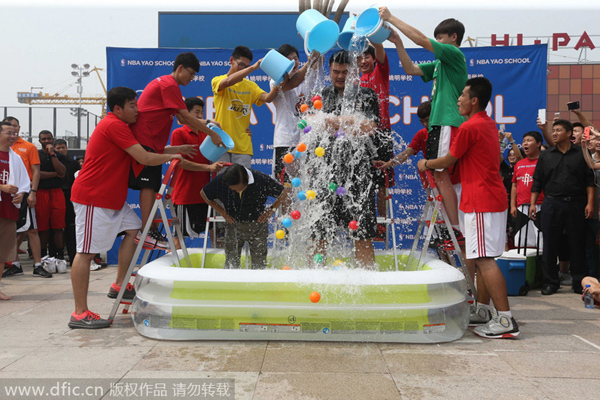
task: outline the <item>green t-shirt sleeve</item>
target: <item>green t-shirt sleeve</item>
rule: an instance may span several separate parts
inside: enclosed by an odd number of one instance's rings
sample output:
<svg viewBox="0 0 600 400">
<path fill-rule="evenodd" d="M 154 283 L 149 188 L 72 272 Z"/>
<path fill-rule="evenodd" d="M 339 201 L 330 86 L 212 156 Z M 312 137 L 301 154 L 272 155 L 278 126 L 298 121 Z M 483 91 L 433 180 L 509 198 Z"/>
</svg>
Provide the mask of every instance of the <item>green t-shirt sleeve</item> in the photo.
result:
<svg viewBox="0 0 600 400">
<path fill-rule="evenodd" d="M 464 55 L 461 50 L 457 47 L 453 45 L 440 43 L 430 38 L 434 51 L 435 57 L 442 62 L 448 64 L 460 63 L 464 60 Z"/>
<path fill-rule="evenodd" d="M 428 63 L 418 64 L 418 66 L 421 70 L 423 72 L 423 76 L 421 76 L 421 77 L 424 82 L 428 82 L 432 80 L 434 76 L 435 66 L 436 66 L 436 62 L 430 62 L 432 63 Z"/>
</svg>

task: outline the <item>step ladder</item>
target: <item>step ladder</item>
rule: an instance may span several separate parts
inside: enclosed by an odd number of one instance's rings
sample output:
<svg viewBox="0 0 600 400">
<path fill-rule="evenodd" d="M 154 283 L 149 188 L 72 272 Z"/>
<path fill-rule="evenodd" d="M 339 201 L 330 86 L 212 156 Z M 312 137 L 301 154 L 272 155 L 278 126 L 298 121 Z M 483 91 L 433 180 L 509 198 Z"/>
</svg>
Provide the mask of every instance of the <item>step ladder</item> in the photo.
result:
<svg viewBox="0 0 600 400">
<path fill-rule="evenodd" d="M 446 261 L 456 268 L 461 270 L 466 280 L 468 289 L 470 290 L 474 298 L 477 298 L 477 293 L 466 264 L 464 257 L 450 223 L 442 202 L 443 198 L 438 189 L 431 171 L 425 171 L 425 174 L 420 174 L 427 196 L 425 204 L 411 249 L 408 264 L 408 268 L 420 268 L 426 255 L 434 230 L 440 239 L 443 237 L 442 226 L 446 228 L 451 240 L 452 244 L 442 243 L 438 249 L 438 255 L 445 255 Z M 421 243 L 421 236 L 425 225 L 429 226 L 423 243 Z"/>
<path fill-rule="evenodd" d="M 396 271 L 398 271 L 397 245 L 396 238 L 396 229 L 394 217 L 392 196 L 389 191 L 389 175 L 386 169 L 381 171 L 384 173 L 385 179 L 385 193 L 386 215 L 385 217 L 378 216 L 376 220 L 377 224 L 381 224 L 386 226 L 385 242 L 385 249 L 389 251 L 389 241 L 390 231 L 391 229 L 392 247 Z"/>
<path fill-rule="evenodd" d="M 186 267 L 191 267 L 191 261 L 185 243 L 182 232 L 180 221 L 176 214 L 176 210 L 172 203 L 171 194 L 173 187 L 180 171 L 179 160 L 174 160 L 170 164 L 164 177 L 158 193 L 156 194 L 155 199 L 150 215 L 154 217 L 158 211 L 158 218 L 148 220 L 142 232 L 142 238 L 146 237 L 153 223 L 162 223 L 166 232 L 171 253 L 175 256 L 175 265 L 181 268 L 182 264 L 173 239 L 174 231 L 180 239 L 179 240 L 184 257 L 183 258 Z M 142 250 L 144 250 L 141 263 L 142 266 L 146 264 L 150 255 L 155 249 L 144 249 L 144 244 L 141 240 L 137 246 L 133 257 L 128 268 L 125 279 L 118 294 L 108 319 L 113 322 L 120 304 L 124 304 L 123 314 L 127 313 L 132 300 L 122 299 L 131 276 L 136 276 L 135 267 Z M 171 219 L 167 214 L 167 207 L 171 212 Z"/>
</svg>

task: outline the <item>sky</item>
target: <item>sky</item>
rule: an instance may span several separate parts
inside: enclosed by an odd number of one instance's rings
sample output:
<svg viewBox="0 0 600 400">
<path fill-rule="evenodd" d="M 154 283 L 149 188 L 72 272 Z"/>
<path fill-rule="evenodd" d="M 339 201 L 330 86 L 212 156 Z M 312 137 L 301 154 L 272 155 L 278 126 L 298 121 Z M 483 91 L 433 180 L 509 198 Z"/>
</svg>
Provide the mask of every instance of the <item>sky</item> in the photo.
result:
<svg viewBox="0 0 600 400">
<path fill-rule="evenodd" d="M 30 92 L 32 87 L 43 87 L 43 93 L 60 93 L 77 96 L 75 78 L 71 76 L 71 64 L 88 64 L 92 67 L 106 68 L 105 47 L 158 47 L 158 11 L 214 12 L 243 11 L 298 11 L 298 0 L 260 0 L 221 0 L 217 2 L 205 0 L 121 0 L 86 0 L 43 0 L 0 0 L 0 12 L 3 18 L 0 27 L 0 50 L 3 57 L 1 72 L 0 106 L 19 106 L 16 95 L 18 91 Z M 585 30 L 600 47 L 600 29 L 597 24 L 600 2 L 585 0 L 558 1 L 554 0 L 485 0 L 461 0 L 460 5 L 452 5 L 446 0 L 423 0 L 412 6 L 396 0 L 387 2 L 392 13 L 430 35 L 438 21 L 451 16 L 462 21 L 467 28 L 466 36 L 479 38 L 479 44 L 487 44 L 492 33 L 500 35 L 522 33 L 526 36 L 549 36 L 557 32 L 567 32 L 570 36 L 581 35 Z M 104 94 L 96 74 L 83 79 L 83 96 L 96 96 Z M 351 12 L 359 13 L 374 1 L 351 0 L 346 9 Z M 554 61 L 576 60 L 578 56 L 573 50 L 564 56 L 553 56 Z M 600 63 L 600 48 L 587 54 Z M 100 114 L 99 106 L 89 110 Z M 102 71 L 102 78 L 106 83 L 106 71 Z M 281 43 L 274 43 L 272 47 L 278 47 Z M 336 8 L 340 1 L 336 0 Z"/>
</svg>

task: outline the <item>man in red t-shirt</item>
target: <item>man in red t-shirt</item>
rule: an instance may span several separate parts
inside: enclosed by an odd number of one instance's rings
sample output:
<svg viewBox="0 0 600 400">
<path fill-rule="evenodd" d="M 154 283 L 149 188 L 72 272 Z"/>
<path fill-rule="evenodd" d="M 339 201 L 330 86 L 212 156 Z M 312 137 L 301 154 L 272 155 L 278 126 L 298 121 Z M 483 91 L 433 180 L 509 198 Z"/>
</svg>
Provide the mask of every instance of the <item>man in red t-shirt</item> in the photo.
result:
<svg viewBox="0 0 600 400">
<path fill-rule="evenodd" d="M 361 86 L 373 89 L 376 93 L 378 98 L 380 118 L 377 130 L 372 137 L 373 143 L 377 150 L 377 159 L 384 161 L 388 161 L 392 158 L 394 144 L 391 129 L 389 113 L 389 78 L 390 70 L 388 58 L 384 48 L 382 44 L 374 44 L 368 47 L 358 61 L 361 73 Z M 377 212 L 380 217 L 386 217 L 386 192 L 385 174 L 382 169 L 376 169 L 374 176 L 374 181 L 377 188 Z M 393 168 L 385 168 L 388 178 L 388 187 L 395 186 L 394 172 Z M 383 239 L 385 234 L 385 226 L 378 224 L 377 238 Z M 397 34 L 395 31 L 391 34 Z"/>
<path fill-rule="evenodd" d="M 210 174 L 221 170 L 225 164 L 221 162 L 211 163 L 200 152 L 189 159 L 184 159 L 181 164 L 181 170 L 173 187 L 172 199 L 182 226 L 183 236 L 198 237 L 205 227 L 208 210 L 208 206 L 200 194 L 203 188 L 210 180 Z M 173 131 L 171 141 L 173 146 L 188 145 L 199 146 L 205 139 L 207 135 L 202 132 L 196 132 L 190 127 L 186 125 Z M 201 119 L 204 113 L 204 101 L 197 97 L 185 98 L 185 104 L 190 114 L 196 118 Z M 181 249 L 179 238 L 174 237 L 176 249 Z"/>
<path fill-rule="evenodd" d="M 23 199 L 23 195 L 30 190 L 30 182 L 26 168 L 22 160 L 11 148 L 17 138 L 17 134 L 9 122 L 1 122 L 0 125 L 0 271 L 3 271 L 6 262 L 10 262 L 16 258 L 16 223 L 19 216 L 19 208 Z M 12 298 L 0 291 L 0 300 L 9 300 Z"/>
<path fill-rule="evenodd" d="M 507 208 L 506 203 L 506 192 L 499 174 L 499 144 L 497 138 L 497 125 L 484 111 L 492 95 L 492 84 L 485 78 L 479 77 L 468 80 L 458 101 L 460 115 L 469 118 L 460 127 L 447 155 L 433 160 L 420 160 L 418 166 L 421 171 L 429 169 L 448 168 L 459 160 L 461 172 L 462 194 L 459 209 L 464 212 L 466 258 L 472 261 L 468 264 L 473 276 L 475 267 L 481 279 L 477 279 L 478 289 L 478 303 L 473 313 L 477 313 L 481 308 L 490 320 L 486 324 L 475 328 L 474 333 L 481 337 L 492 338 L 511 338 L 519 335 L 518 326 L 510 311 L 505 280 L 495 260 L 504 250 L 506 235 L 505 229 Z M 495 310 L 489 304 L 490 296 L 493 301 Z"/>
<path fill-rule="evenodd" d="M 529 210 L 534 172 L 539 158 L 541 145 L 543 140 L 541 134 L 535 131 L 531 131 L 524 134 L 522 147 L 527 157 L 517 162 L 514 167 L 512 182 L 510 202 L 511 208 L 511 216 L 516 219 L 518 226 L 514 229 L 519 231 L 515 235 L 515 246 L 517 243 L 521 247 L 537 247 L 537 240 L 538 230 L 533 221 L 529 220 Z M 536 211 L 540 210 L 544 197 L 542 192 L 536 201 Z M 521 239 L 521 233 L 525 234 L 527 230 L 526 239 Z M 518 223 L 519 220 L 527 221 L 524 223 Z M 528 223 L 529 227 L 525 227 Z"/>
<path fill-rule="evenodd" d="M 72 264 L 71 276 L 75 305 L 75 309 L 68 324 L 70 328 L 95 329 L 110 327 L 111 322 L 90 311 L 87 304 L 87 295 L 89 283 L 90 264 L 96 254 L 110 249 L 119 233 L 124 231 L 125 235 L 119 250 L 119 262 L 116 280 L 109 289 L 108 297 L 116 298 L 123 282 L 136 248 L 134 240 L 141 226 L 141 222 L 139 218 L 126 202 L 128 178 L 131 164 L 131 157 L 143 165 L 160 165 L 175 159 L 182 160 L 180 154 L 156 154 L 145 151 L 133 135 L 128 124 L 136 122 L 137 112 L 136 92 L 131 89 L 123 87 L 117 87 L 110 90 L 107 95 L 107 103 L 111 112 L 97 124 L 87 147 L 85 162 L 73 185 L 71 199 L 73 203 L 76 216 L 77 253 Z M 132 285 L 128 284 L 124 299 L 133 299 L 135 292 Z"/>
<path fill-rule="evenodd" d="M 196 154 L 199 148 L 189 145 L 167 147 L 173 123 L 175 117 L 182 123 L 211 137 L 212 142 L 216 145 L 223 145 L 222 139 L 201 120 L 194 117 L 187 111 L 179 85 L 187 86 L 194 78 L 199 69 L 199 61 L 192 52 L 178 54 L 175 61 L 172 74 L 156 78 L 147 85 L 140 96 L 138 104 L 139 114 L 136 123 L 132 124 L 131 129 L 135 137 L 146 150 L 156 153 L 183 154 L 187 156 Z M 139 163 L 133 162 L 129 185 L 133 190 L 140 190 L 140 210 L 142 218 L 142 227 L 151 218 L 150 214 L 156 195 L 161 185 L 162 169 L 161 165 L 145 167 Z M 154 227 L 144 240 L 146 245 L 162 249 L 169 249 L 165 238 Z M 136 242 L 141 239 L 141 235 L 136 238 Z"/>
</svg>

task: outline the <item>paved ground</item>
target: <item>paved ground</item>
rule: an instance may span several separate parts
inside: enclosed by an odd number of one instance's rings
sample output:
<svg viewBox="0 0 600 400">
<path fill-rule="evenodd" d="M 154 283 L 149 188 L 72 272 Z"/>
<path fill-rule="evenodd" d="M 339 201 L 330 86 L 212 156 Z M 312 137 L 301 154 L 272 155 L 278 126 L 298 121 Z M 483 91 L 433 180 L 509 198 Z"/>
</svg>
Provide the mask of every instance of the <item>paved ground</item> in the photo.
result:
<svg viewBox="0 0 600 400">
<path fill-rule="evenodd" d="M 260 341 L 252 342 L 173 342 L 148 339 L 138 334 L 128 316 L 119 314 L 111 328 L 97 331 L 69 330 L 67 323 L 73 308 L 69 274 L 56 275 L 51 279 L 33 278 L 31 264 L 25 264 L 25 275 L 2 279 L 0 289 L 14 298 L 0 304 L 0 398 L 9 398 L 2 387 L 18 378 L 34 378 L 36 383 L 49 383 L 51 378 L 85 378 L 92 383 L 99 377 L 115 383 L 124 378 L 235 379 L 235 399 L 523 399 L 556 399 L 597 398 L 600 391 L 600 310 L 586 310 L 579 296 L 564 290 L 552 296 L 541 296 L 537 290 L 524 297 L 511 297 L 511 305 L 522 332 L 517 340 L 483 340 L 473 335 L 470 329 L 460 341 L 437 345 L 316 343 Z M 105 296 L 117 269 L 110 267 L 91 273 L 89 302 L 91 309 L 107 317 L 113 303 Z M 195 398 L 220 398 L 214 394 Z"/>
</svg>

